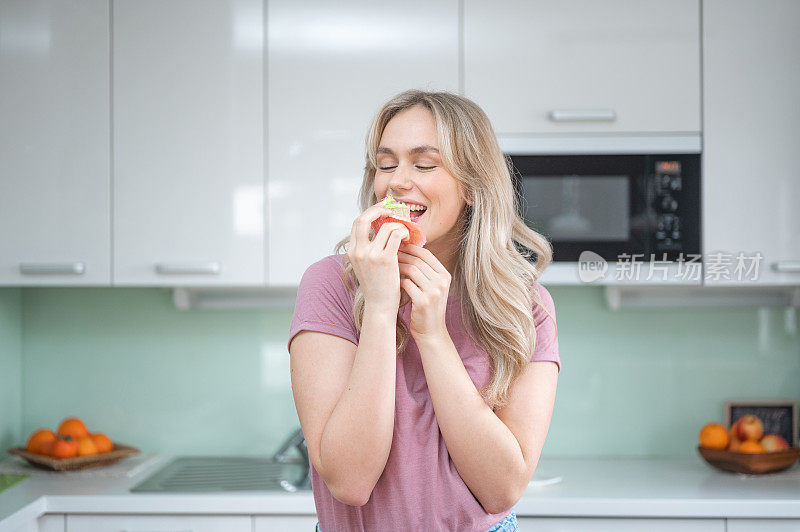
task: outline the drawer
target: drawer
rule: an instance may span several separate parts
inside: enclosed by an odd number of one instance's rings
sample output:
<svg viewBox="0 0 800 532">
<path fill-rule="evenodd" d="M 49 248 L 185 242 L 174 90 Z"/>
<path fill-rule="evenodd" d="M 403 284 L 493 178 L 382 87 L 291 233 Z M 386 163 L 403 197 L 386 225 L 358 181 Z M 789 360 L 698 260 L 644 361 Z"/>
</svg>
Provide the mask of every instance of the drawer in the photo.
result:
<svg viewBox="0 0 800 532">
<path fill-rule="evenodd" d="M 274 516 L 260 515 L 255 517 L 254 522 L 254 532 L 273 532 L 277 531 L 284 532 L 314 532 L 318 520 L 317 516 Z"/>
<path fill-rule="evenodd" d="M 677 530 L 684 532 L 725 532 L 725 519 L 688 519 L 666 518 L 655 519 L 649 518 L 538 518 L 518 517 L 519 528 L 520 532 L 637 532 L 645 531 L 650 532 L 673 532 Z"/>
<path fill-rule="evenodd" d="M 66 530 L 73 532 L 251 532 L 251 516 L 231 516 L 157 515 L 93 514 L 67 515 L 66 522 Z"/>
<path fill-rule="evenodd" d="M 800 519 L 740 519 L 727 519 L 727 532 L 749 532 L 753 531 L 766 532 L 796 532 L 800 531 Z"/>
</svg>

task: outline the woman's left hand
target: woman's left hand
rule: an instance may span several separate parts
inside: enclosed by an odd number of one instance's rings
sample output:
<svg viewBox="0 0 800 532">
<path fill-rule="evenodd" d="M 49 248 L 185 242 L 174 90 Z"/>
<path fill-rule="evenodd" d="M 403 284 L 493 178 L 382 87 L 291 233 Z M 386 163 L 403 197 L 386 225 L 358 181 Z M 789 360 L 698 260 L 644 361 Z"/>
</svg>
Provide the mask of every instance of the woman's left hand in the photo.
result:
<svg viewBox="0 0 800 532">
<path fill-rule="evenodd" d="M 410 279 L 400 279 L 401 287 L 410 295 L 412 302 L 412 307 L 410 323 L 410 331 L 416 342 L 424 338 L 448 334 L 445 320 L 451 275 L 435 256 L 428 250 L 419 246 L 402 244 L 398 252 L 398 262 L 400 275 L 408 275 Z"/>
</svg>

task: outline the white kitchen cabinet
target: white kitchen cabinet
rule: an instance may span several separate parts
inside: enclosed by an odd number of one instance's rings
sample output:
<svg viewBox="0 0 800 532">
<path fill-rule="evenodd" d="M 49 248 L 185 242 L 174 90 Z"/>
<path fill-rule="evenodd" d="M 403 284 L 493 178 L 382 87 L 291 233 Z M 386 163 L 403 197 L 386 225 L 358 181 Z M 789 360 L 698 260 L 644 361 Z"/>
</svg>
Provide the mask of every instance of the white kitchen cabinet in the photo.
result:
<svg viewBox="0 0 800 532">
<path fill-rule="evenodd" d="M 727 527 L 726 532 L 796 532 L 800 531 L 800 519 L 727 519 Z"/>
<path fill-rule="evenodd" d="M 264 174 L 263 40 L 264 36 L 263 4 L 262 0 L 210 0 L 199 3 L 192 0 L 115 0 L 113 4 L 113 107 L 114 121 L 113 284 L 118 286 L 163 285 L 264 286 L 265 278 L 263 202 Z"/>
<path fill-rule="evenodd" d="M 705 0 L 703 4 L 704 136 L 702 171 L 703 245 L 705 285 L 796 285 L 800 284 L 800 143 L 800 105 L 796 102 L 800 76 L 796 53 L 800 48 L 800 3 L 793 0 L 771 1 L 768 8 L 755 0 Z"/>
<path fill-rule="evenodd" d="M 313 532 L 318 521 L 317 516 L 255 516 L 253 532 L 272 532 L 276 531 L 287 532 Z"/>
<path fill-rule="evenodd" d="M 696 133 L 700 131 L 700 0 L 608 0 L 601 2 L 578 0 L 551 2 L 543 0 L 464 0 L 464 92 L 486 111 L 498 135 L 572 133 Z"/>
<path fill-rule="evenodd" d="M 107 0 L 3 0 L 0 4 L 0 182 L 0 285 L 30 286 L 35 285 L 109 285 L 111 278 L 110 195 L 109 9 Z"/>
<path fill-rule="evenodd" d="M 37 520 L 38 528 L 38 532 L 66 532 L 66 518 L 65 514 L 46 514 L 41 516 Z"/>
<path fill-rule="evenodd" d="M 65 532 L 66 528 L 65 514 L 44 514 L 22 526 L 15 529 L 14 532 Z"/>
<path fill-rule="evenodd" d="M 673 532 L 678 530 L 682 532 L 725 532 L 725 519 L 690 519 L 668 518 L 544 518 L 518 517 L 519 532 L 639 532 L 643 531 L 654 532 Z"/>
<path fill-rule="evenodd" d="M 122 531 L 164 531 L 221 532 L 251 532 L 252 525 L 250 516 L 223 516 L 191 515 L 178 516 L 172 515 L 147 515 L 93 514 L 68 514 L 66 518 L 66 528 L 68 532 L 99 532 Z"/>
<path fill-rule="evenodd" d="M 413 1 L 376 4 L 368 0 L 314 1 L 270 0 L 268 6 L 268 204 L 268 285 L 296 286 L 308 265 L 332 253 L 335 244 L 350 233 L 353 221 L 361 211 L 357 201 L 365 163 L 365 140 L 372 118 L 384 102 L 397 93 L 412 88 L 458 92 L 459 65 L 458 0 Z"/>
</svg>

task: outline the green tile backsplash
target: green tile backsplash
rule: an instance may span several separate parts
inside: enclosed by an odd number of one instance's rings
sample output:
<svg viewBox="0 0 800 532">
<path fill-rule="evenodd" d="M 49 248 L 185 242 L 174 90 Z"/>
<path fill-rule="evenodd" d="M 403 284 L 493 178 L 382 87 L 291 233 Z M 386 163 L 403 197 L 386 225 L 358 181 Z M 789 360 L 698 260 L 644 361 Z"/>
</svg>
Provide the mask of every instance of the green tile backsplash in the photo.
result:
<svg viewBox="0 0 800 532">
<path fill-rule="evenodd" d="M 5 456 L 5 449 L 18 445 L 22 437 L 22 404 L 22 347 L 21 296 L 22 288 L 0 288 L 0 451 Z"/>
<path fill-rule="evenodd" d="M 40 425 L 55 428 L 62 418 L 72 414 L 83 418 L 90 430 L 106 432 L 112 439 L 150 451 L 187 454 L 269 455 L 298 424 L 291 391 L 286 340 L 292 311 L 178 311 L 172 303 L 170 290 L 155 288 L 46 288 L 0 289 L 0 441 L 6 447 L 17 444 Z M 779 308 L 608 310 L 600 287 L 551 287 L 558 319 L 562 364 L 556 402 L 544 454 L 554 456 L 628 455 L 695 455 L 697 433 L 704 423 L 723 420 L 723 402 L 729 398 L 788 398 L 800 401 L 800 348 L 796 310 Z"/>
</svg>

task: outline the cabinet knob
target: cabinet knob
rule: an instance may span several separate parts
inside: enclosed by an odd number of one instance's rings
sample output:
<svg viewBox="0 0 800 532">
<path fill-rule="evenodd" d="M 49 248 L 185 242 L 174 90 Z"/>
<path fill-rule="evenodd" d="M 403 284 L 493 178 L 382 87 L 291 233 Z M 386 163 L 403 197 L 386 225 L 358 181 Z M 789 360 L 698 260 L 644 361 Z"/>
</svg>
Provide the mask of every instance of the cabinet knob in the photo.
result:
<svg viewBox="0 0 800 532">
<path fill-rule="evenodd" d="M 221 264 L 218 262 L 205 262 L 203 263 L 157 263 L 155 266 L 156 272 L 160 274 L 219 274 L 221 271 Z"/>
<path fill-rule="evenodd" d="M 579 121 L 616 121 L 616 112 L 612 109 L 581 109 L 569 110 L 563 109 L 561 110 L 552 110 L 549 114 L 550 120 L 556 122 Z"/>
<path fill-rule="evenodd" d="M 71 263 L 20 263 L 20 274 L 72 274 L 79 275 L 85 273 L 85 263 L 81 262 L 75 262 Z"/>
</svg>

